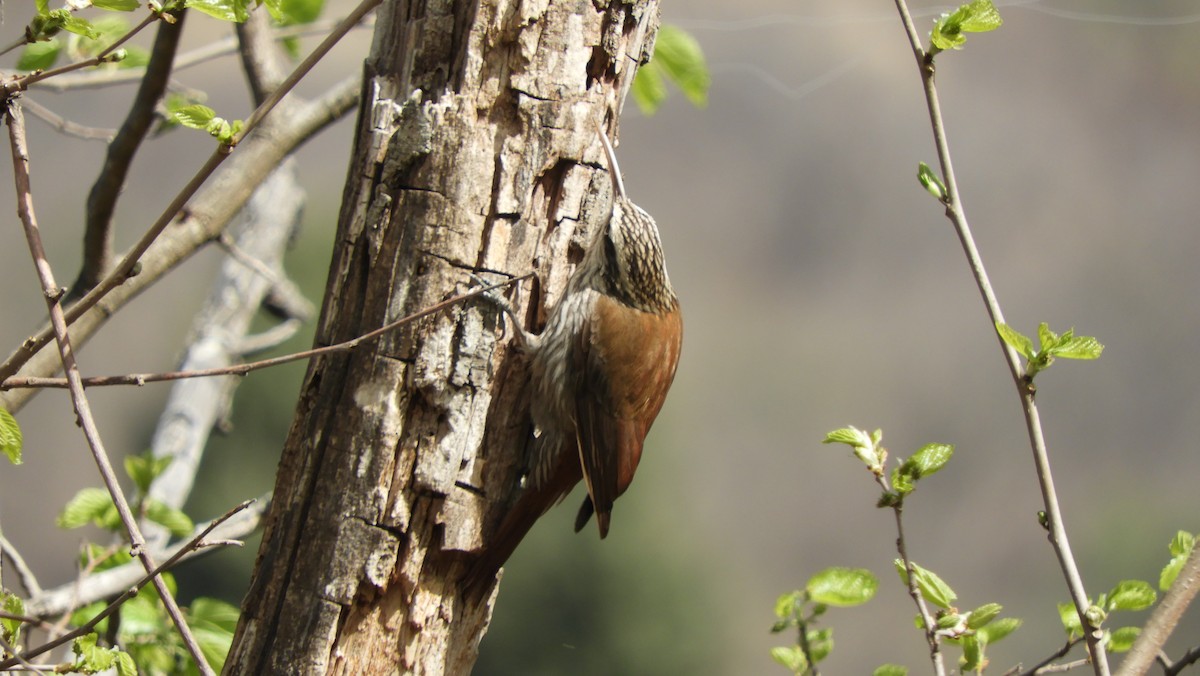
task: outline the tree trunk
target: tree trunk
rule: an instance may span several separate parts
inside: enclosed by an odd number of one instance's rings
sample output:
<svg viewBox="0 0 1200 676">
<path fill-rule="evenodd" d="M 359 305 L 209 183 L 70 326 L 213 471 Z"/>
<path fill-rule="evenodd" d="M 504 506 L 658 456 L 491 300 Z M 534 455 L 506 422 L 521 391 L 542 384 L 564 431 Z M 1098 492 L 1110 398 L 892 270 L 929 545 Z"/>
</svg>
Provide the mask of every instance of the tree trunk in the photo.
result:
<svg viewBox="0 0 1200 676">
<path fill-rule="evenodd" d="M 468 289 L 473 271 L 494 280 L 538 270 L 541 285 L 526 283 L 510 298 L 535 328 L 555 301 L 594 224 L 609 214 L 608 182 L 593 121 L 612 120 L 620 111 L 637 65 L 648 57 L 657 25 L 657 0 L 386 1 L 379 11 L 316 344 L 327 345 L 353 338 Z M 310 365 L 280 464 L 272 509 L 225 673 L 469 673 L 491 614 L 492 600 L 464 602 L 460 587 L 467 569 L 518 490 L 529 428 L 522 359 L 514 359 L 495 308 L 475 301 L 433 314 L 346 353 L 320 358 Z"/>
</svg>

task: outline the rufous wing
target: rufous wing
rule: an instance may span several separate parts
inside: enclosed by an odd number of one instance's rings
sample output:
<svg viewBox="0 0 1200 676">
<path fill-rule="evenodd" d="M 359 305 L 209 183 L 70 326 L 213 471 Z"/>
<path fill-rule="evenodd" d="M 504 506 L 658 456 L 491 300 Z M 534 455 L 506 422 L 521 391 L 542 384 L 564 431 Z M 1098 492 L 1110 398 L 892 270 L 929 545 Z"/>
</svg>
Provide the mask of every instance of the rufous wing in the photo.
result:
<svg viewBox="0 0 1200 676">
<path fill-rule="evenodd" d="M 608 296 L 601 296 L 594 307 L 593 317 L 581 332 L 575 355 L 577 373 L 583 374 L 575 399 L 575 417 L 579 454 L 588 495 L 576 519 L 576 530 L 580 530 L 594 510 L 602 539 L 607 535 L 613 501 L 627 490 L 639 463 L 645 438 L 662 406 L 675 374 L 681 348 L 682 324 L 678 308 L 662 315 L 634 309 Z"/>
</svg>

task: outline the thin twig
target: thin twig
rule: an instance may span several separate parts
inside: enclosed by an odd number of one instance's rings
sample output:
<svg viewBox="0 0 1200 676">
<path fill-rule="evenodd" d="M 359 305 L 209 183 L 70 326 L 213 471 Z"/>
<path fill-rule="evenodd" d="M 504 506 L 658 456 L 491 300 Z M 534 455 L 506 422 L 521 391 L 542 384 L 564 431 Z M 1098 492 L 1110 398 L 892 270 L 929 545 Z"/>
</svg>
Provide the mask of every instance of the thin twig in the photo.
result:
<svg viewBox="0 0 1200 676">
<path fill-rule="evenodd" d="M 275 286 L 283 281 L 279 274 L 264 262 L 242 250 L 230 235 L 226 232 L 221 232 L 216 241 L 217 245 L 232 258 Z"/>
<path fill-rule="evenodd" d="M 15 568 L 19 581 L 29 596 L 34 596 L 41 593 L 42 589 L 33 571 L 28 565 L 14 545 L 0 531 L 0 553 L 7 557 Z"/>
<path fill-rule="evenodd" d="M 97 624 L 115 612 L 120 606 L 138 593 L 148 582 L 161 579 L 161 574 L 176 565 L 188 554 L 205 545 L 204 538 L 220 525 L 254 503 L 253 499 L 242 503 L 211 523 L 166 561 L 150 570 L 91 619 L 69 632 L 7 660 L 0 662 L 0 669 L 11 667 L 19 660 L 26 660 L 34 658 L 91 632 Z M 207 673 L 214 674 L 211 669 L 199 656 L 197 663 L 203 672 L 207 669 Z"/>
<path fill-rule="evenodd" d="M 1046 665 L 1033 673 L 1037 676 L 1042 674 L 1063 673 L 1079 668 L 1086 667 L 1091 661 L 1086 658 L 1081 658 L 1073 661 L 1060 664 L 1056 664 Z"/>
<path fill-rule="evenodd" d="M 1108 676 L 1109 669 L 1106 651 L 1101 641 L 1103 633 L 1088 620 L 1089 599 L 1072 553 L 1052 477 L 1048 454 L 1032 387 L 1025 377 L 1024 368 L 1016 351 L 995 333 L 1007 361 L 1021 400 L 1046 513 L 1050 541 L 1057 556 L 1073 601 L 1083 626 L 1089 654 L 1097 676 Z M 1004 321 L 1002 313 L 970 230 L 956 182 L 934 79 L 933 57 L 922 48 L 921 41 L 904 0 L 895 0 L 921 76 L 938 156 L 947 193 L 944 202 L 947 216 L 955 227 L 993 326 Z"/>
<path fill-rule="evenodd" d="M 1195 598 L 1200 588 L 1200 547 L 1195 547 L 1171 586 L 1154 609 L 1117 672 L 1117 676 L 1138 676 L 1145 673 L 1177 625 L 1184 612 Z"/>
<path fill-rule="evenodd" d="M 256 104 L 263 103 L 270 91 L 276 88 L 283 80 L 286 74 L 285 63 L 282 52 L 272 34 L 269 16 L 263 12 L 251 13 L 246 21 L 236 26 L 239 53 L 252 97 Z"/>
<path fill-rule="evenodd" d="M 26 612 L 38 617 L 49 617 L 68 612 L 96 601 L 112 597 L 127 590 L 145 575 L 138 562 L 132 561 L 97 572 L 91 572 L 94 567 L 90 562 L 79 578 L 26 601 Z M 270 493 L 251 502 L 249 506 L 239 506 L 236 511 L 195 527 L 188 538 L 155 553 L 177 563 L 202 555 L 213 550 L 200 547 L 206 543 L 234 542 L 249 535 L 259 528 L 270 501 Z M 217 533 L 221 540 L 209 539 Z"/>
<path fill-rule="evenodd" d="M 242 376 L 253 371 L 328 354 L 353 350 L 363 343 L 377 338 L 406 324 L 494 290 L 531 278 L 532 272 L 461 294 L 399 319 L 384 326 L 352 339 L 340 343 L 257 361 L 217 368 L 155 373 L 142 373 L 80 378 L 81 386 L 88 387 L 128 385 L 139 386 L 147 383 L 170 381 L 191 378 L 226 376 Z M 68 378 L 31 377 L 18 377 L 14 376 L 0 383 L 0 389 L 33 388 L 69 388 Z"/>
<path fill-rule="evenodd" d="M 1038 673 L 1042 669 L 1064 656 L 1076 645 L 1083 639 L 1081 638 L 1074 638 L 1068 640 L 1065 644 L 1054 653 L 1041 661 L 1028 670 L 1022 671 L 1020 664 L 1014 667 L 1005 672 L 1003 676 L 1033 676 Z"/>
<path fill-rule="evenodd" d="M 291 90 L 332 47 L 367 14 L 383 0 L 365 0 L 326 38 L 252 114 L 245 122 L 242 131 L 227 144 L 220 145 L 113 270 L 82 298 L 68 308 L 65 314 L 65 320 L 68 326 L 93 307 L 111 291 L 129 279 L 141 257 L 233 150 Z M 52 332 L 47 329 L 24 342 L 18 352 L 0 367 L 0 378 L 10 375 L 53 338 Z"/>
<path fill-rule="evenodd" d="M 288 115 L 271 117 L 264 126 L 264 136 L 250 138 L 220 174 L 200 191 L 189 205 L 187 214 L 179 218 L 156 242 L 155 248 L 141 260 L 142 267 L 138 275 L 117 288 L 97 307 L 81 316 L 72 327 L 72 337 L 77 345 L 85 341 L 122 307 L 221 233 L 246 202 L 255 189 L 283 159 L 301 144 L 351 110 L 359 97 L 361 76 L 351 75 L 320 96 Z M 60 370 L 49 351 L 41 351 L 54 335 L 48 326 L 20 344 L 0 366 L 0 381 L 22 370 L 32 375 L 49 375 Z M 24 405 L 35 390 L 18 390 L 5 397 L 0 392 L 0 403 L 15 413 Z"/>
<path fill-rule="evenodd" d="M 144 66 L 134 68 L 106 69 L 66 75 L 36 82 L 36 89 L 60 92 L 78 89 L 106 87 L 116 84 L 139 82 L 145 72 Z M 176 58 L 175 65 L 176 72 L 234 53 L 239 49 L 236 37 L 225 37 L 181 54 Z M 341 22 L 341 18 L 324 20 L 307 24 L 274 28 L 271 35 L 278 42 L 290 38 L 307 37 L 324 34 Z M 368 19 L 356 25 L 355 29 L 371 27 L 372 21 Z"/>
<path fill-rule="evenodd" d="M 16 656 L 17 664 L 24 669 L 40 675 L 45 676 L 45 672 L 38 667 L 30 663 L 19 654 L 18 650 L 0 635 L 0 649 L 9 654 Z"/>
<path fill-rule="evenodd" d="M 6 114 L 12 152 L 19 215 L 48 308 L 63 368 L 66 375 L 77 422 L 82 428 L 87 444 L 131 542 L 132 554 L 141 559 L 148 572 L 157 567 L 146 550 L 140 530 L 117 479 L 95 423 L 80 377 L 61 304 L 63 290 L 57 286 L 43 246 L 33 206 L 23 115 L 18 105 L 10 101 Z M 215 674 L 207 662 L 171 593 L 162 579 L 155 574 L 151 579 L 166 609 L 202 674 Z"/>
<path fill-rule="evenodd" d="M 94 140 L 108 142 L 115 136 L 117 130 L 90 127 L 78 124 L 61 116 L 26 95 L 22 100 L 24 107 L 34 116 L 45 122 L 58 132 L 85 140 Z"/>
<path fill-rule="evenodd" d="M 2 87 L 5 98 L 9 98 L 14 94 L 27 89 L 38 82 L 77 70 L 88 68 L 107 62 L 111 54 L 142 30 L 160 18 L 157 14 L 151 12 L 137 25 L 124 35 L 105 48 L 95 56 L 81 61 L 51 69 L 34 71 L 28 74 L 5 82 Z"/>
<path fill-rule="evenodd" d="M 234 147 L 251 132 L 264 117 L 270 113 L 274 108 L 343 37 L 382 2 L 382 0 L 364 0 L 361 4 L 344 19 L 266 98 L 245 121 L 242 131 L 229 143 Z"/>
<path fill-rule="evenodd" d="M 919 589 L 913 563 L 908 554 L 902 519 L 903 499 L 899 498 L 892 506 L 895 518 L 897 531 L 897 550 L 905 567 L 907 591 L 917 607 L 922 621 L 935 675 L 942 676 L 946 673 L 938 636 L 936 618 L 930 610 Z M 875 479 L 886 495 L 892 492 L 887 477 L 882 474 L 876 474 Z"/>
<path fill-rule="evenodd" d="M 1195 646 L 1190 649 L 1176 661 L 1164 664 L 1164 676 L 1176 676 L 1189 666 L 1200 660 L 1200 646 Z"/>
<path fill-rule="evenodd" d="M 808 626 L 807 622 L 801 621 L 798 627 L 798 643 L 804 656 L 807 669 L 803 672 L 805 676 L 820 676 L 819 668 L 816 661 L 813 657 L 811 646 L 807 636 L 808 632 Z"/>
</svg>

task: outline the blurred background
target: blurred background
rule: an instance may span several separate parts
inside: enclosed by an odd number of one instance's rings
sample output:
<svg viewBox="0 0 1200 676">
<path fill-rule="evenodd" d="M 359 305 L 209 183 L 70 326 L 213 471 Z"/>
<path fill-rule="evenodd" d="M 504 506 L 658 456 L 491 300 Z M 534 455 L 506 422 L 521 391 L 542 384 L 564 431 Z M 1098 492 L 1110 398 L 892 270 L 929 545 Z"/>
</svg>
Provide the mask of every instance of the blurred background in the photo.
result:
<svg viewBox="0 0 1200 676">
<path fill-rule="evenodd" d="M 1042 506 L 1015 390 L 952 227 L 916 180 L 917 161 L 936 162 L 918 74 L 892 3 L 878 0 L 666 1 L 662 17 L 698 38 L 714 73 L 709 105 L 701 111 L 676 94 L 651 118 L 626 105 L 619 154 L 631 197 L 657 218 L 687 321 L 685 347 L 675 386 L 649 440 L 638 480 L 617 505 L 609 539 L 570 532 L 577 495 L 545 518 L 510 562 L 476 674 L 784 674 L 767 653 L 795 637 L 770 635 L 774 600 L 826 566 L 869 567 L 883 581 L 876 599 L 863 607 L 829 612 L 837 647 L 823 667 L 828 674 L 859 674 L 889 661 L 927 672 L 923 637 L 912 627 L 913 608 L 892 570 L 895 533 L 891 514 L 874 508 L 878 489 L 848 450 L 819 443 L 827 431 L 847 425 L 882 429 L 893 458 L 935 441 L 955 444 L 955 459 L 906 504 L 909 552 L 955 587 L 964 609 L 995 601 L 1026 624 L 988 652 L 997 671 L 1048 656 L 1064 642 L 1055 606 L 1068 596 L 1036 513 Z M 1197 358 L 1200 222 L 1200 14 L 1191 0 L 1029 0 L 997 3 L 1006 24 L 997 32 L 969 36 L 965 50 L 938 57 L 938 84 L 965 207 L 1009 323 L 1031 335 L 1040 321 L 1098 337 L 1107 348 L 1098 362 L 1061 362 L 1039 378 L 1039 404 L 1073 547 L 1091 595 L 1131 577 L 1156 582 L 1175 530 L 1200 531 L 1196 485 L 1200 470 L 1200 362 Z M 49 586 L 71 581 L 79 542 L 98 533 L 57 530 L 53 518 L 77 489 L 100 484 L 62 391 L 49 391 L 21 411 L 26 464 L 0 467 L 0 524 Z M 204 520 L 269 489 L 304 366 L 295 365 L 248 377 L 238 392 L 231 433 L 214 439 L 188 512 Z M 202 252 L 116 317 L 80 355 L 85 373 L 171 369 L 220 257 L 215 249 Z M 78 266 L 83 197 L 103 159 L 103 144 L 69 139 L 30 118 L 35 198 L 58 279 L 69 282 Z M 312 300 L 320 302 L 352 131 L 349 118 L 303 148 L 298 156 L 310 203 L 288 267 Z M 118 249 L 128 246 L 212 150 L 203 133 L 170 133 L 145 147 L 119 208 Z M 0 345 L 6 355 L 43 320 L 44 307 L 6 188 L 8 227 L 0 245 Z M 144 451 L 167 386 L 93 391 L 93 404 L 112 454 Z M 180 569 L 181 595 L 241 599 L 257 544 L 222 552 Z M 79 124 L 114 128 L 125 113 L 131 87 L 29 95 Z M 233 56 L 179 73 L 225 117 L 244 117 L 249 109 Z M 357 67 L 369 44 L 369 30 L 359 30 L 300 89 L 311 97 Z M 229 27 L 196 15 L 189 19 L 185 51 L 227 34 Z M 1199 610 L 1168 646 L 1174 656 L 1200 641 Z M 912 4 L 922 34 L 949 5 Z M 1 29 L 8 43 L 22 31 L 24 15 L 11 5 Z M 312 328 L 279 350 L 307 348 Z M 327 15 L 342 16 L 351 3 L 330 0 Z M 11 186 L 11 166 L 3 162 L 0 186 Z"/>
</svg>

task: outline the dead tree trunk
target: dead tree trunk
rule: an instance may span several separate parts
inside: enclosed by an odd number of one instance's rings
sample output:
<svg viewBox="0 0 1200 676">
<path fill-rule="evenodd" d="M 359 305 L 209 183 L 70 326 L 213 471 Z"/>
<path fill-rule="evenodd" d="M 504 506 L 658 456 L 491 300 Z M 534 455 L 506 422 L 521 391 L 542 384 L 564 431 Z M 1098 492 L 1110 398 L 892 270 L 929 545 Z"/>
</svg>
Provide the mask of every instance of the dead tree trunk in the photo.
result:
<svg viewBox="0 0 1200 676">
<path fill-rule="evenodd" d="M 592 120 L 611 120 L 620 111 L 637 65 L 648 57 L 657 24 L 657 1 L 387 0 L 379 10 L 317 341 L 322 346 L 353 338 L 468 289 L 475 270 L 492 280 L 538 270 L 541 285 L 526 283 L 512 299 L 535 328 L 560 291 L 593 223 L 607 216 L 609 192 Z M 468 566 L 516 492 L 528 430 L 521 389 L 524 368 L 506 347 L 494 308 L 474 302 L 426 317 L 351 352 L 316 360 L 310 365 L 279 468 L 273 506 L 225 673 L 461 674 L 469 672 L 491 613 L 491 603 L 465 603 L 458 588 Z"/>
</svg>

